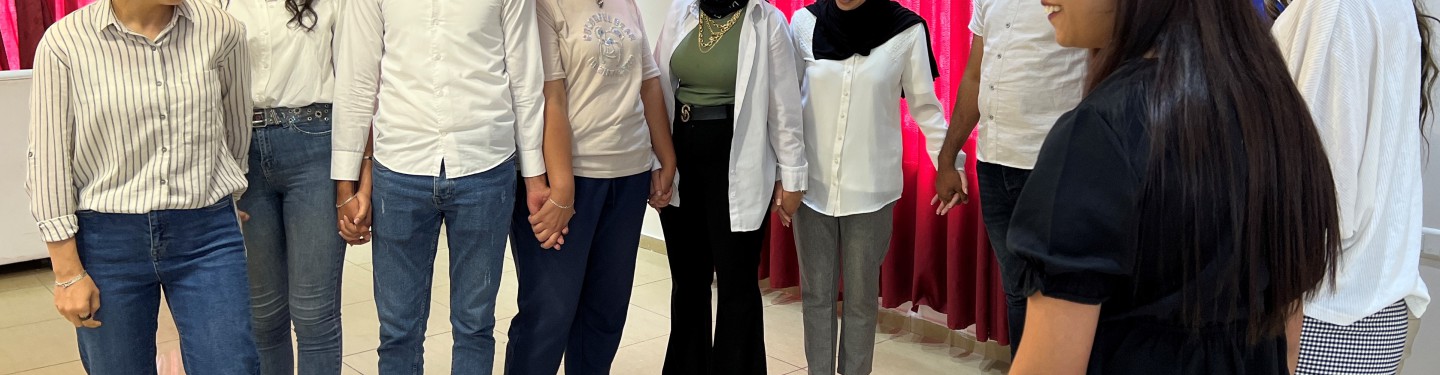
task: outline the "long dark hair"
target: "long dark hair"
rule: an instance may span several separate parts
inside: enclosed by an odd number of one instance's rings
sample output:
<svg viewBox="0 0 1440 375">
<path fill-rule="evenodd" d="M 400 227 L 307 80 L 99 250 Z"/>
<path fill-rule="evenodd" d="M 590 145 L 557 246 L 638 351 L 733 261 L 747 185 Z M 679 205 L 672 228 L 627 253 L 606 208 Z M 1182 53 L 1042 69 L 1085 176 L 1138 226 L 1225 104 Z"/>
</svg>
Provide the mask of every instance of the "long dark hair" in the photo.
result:
<svg viewBox="0 0 1440 375">
<path fill-rule="evenodd" d="M 299 26 L 307 31 L 313 31 L 318 21 L 318 18 L 314 9 L 313 4 L 314 0 L 285 0 L 285 8 L 289 11 L 292 16 L 288 24 Z"/>
<path fill-rule="evenodd" d="M 1172 260 L 1158 267 L 1181 272 L 1183 322 L 1194 330 L 1213 323 L 1206 316 L 1243 318 L 1251 344 L 1283 334 L 1286 320 L 1326 279 L 1340 252 L 1339 218 L 1334 180 L 1319 135 L 1305 102 L 1290 77 L 1277 46 L 1249 0 L 1116 0 L 1115 35 L 1109 46 L 1095 51 L 1087 87 L 1093 88 L 1128 61 L 1152 57 L 1157 65 L 1149 91 L 1150 149 L 1149 164 L 1139 204 L 1142 239 L 1163 243 L 1179 252 L 1153 256 Z M 1214 276 L 1220 288 L 1205 289 L 1199 279 Z M 1216 246 L 1236 249 L 1233 254 L 1216 253 Z M 1165 233 L 1145 233 L 1157 226 Z"/>
<path fill-rule="evenodd" d="M 1431 113 L 1432 103 L 1429 95 L 1440 74 L 1440 63 L 1436 62 L 1430 42 L 1434 39 L 1434 30 L 1430 22 L 1440 22 L 1440 20 L 1428 14 L 1421 0 L 1414 0 L 1413 5 L 1415 10 L 1417 25 L 1421 41 L 1422 84 L 1420 116 L 1420 127 L 1422 138 L 1424 138 L 1426 120 Z M 1265 0 L 1265 9 L 1271 20 L 1278 18 L 1283 9 L 1290 4 L 1292 0 Z"/>
</svg>

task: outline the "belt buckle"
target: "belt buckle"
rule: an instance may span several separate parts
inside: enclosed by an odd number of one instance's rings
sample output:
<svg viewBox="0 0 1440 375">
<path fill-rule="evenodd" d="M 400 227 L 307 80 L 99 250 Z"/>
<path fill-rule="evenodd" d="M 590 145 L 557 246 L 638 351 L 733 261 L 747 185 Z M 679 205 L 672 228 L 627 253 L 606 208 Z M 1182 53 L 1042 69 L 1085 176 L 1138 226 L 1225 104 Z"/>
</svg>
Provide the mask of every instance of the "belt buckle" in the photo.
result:
<svg viewBox="0 0 1440 375">
<path fill-rule="evenodd" d="M 689 122 L 691 115 L 691 106 L 688 104 L 682 104 L 680 118 L 682 122 Z"/>
<path fill-rule="evenodd" d="M 251 127 L 254 128 L 263 128 L 267 126 L 264 112 L 257 112 L 252 116 Z"/>
</svg>

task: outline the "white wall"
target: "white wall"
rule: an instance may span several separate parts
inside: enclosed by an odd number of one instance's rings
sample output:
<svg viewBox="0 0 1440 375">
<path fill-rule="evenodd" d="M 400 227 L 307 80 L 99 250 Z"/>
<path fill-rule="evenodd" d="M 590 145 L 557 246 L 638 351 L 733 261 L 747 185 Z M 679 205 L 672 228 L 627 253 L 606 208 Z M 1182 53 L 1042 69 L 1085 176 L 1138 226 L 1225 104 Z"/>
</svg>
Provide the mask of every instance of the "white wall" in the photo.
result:
<svg viewBox="0 0 1440 375">
<path fill-rule="evenodd" d="M 28 208 L 24 183 L 26 160 L 26 141 L 30 85 L 29 72 L 0 71 L 0 129 L 6 136 L 0 138 L 0 176 L 7 176 L 4 182 L 0 182 L 0 236 L 6 243 L 0 246 L 0 265 L 48 257 L 47 251 Z"/>
</svg>

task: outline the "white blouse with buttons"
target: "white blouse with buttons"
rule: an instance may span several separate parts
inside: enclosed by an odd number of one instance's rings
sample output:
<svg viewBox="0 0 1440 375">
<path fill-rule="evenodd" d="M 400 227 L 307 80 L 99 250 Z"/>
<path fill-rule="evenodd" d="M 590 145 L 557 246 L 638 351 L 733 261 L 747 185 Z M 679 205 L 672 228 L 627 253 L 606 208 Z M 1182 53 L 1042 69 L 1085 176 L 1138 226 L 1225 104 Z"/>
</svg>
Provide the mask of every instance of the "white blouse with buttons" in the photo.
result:
<svg viewBox="0 0 1440 375">
<path fill-rule="evenodd" d="M 869 56 L 857 55 L 842 61 L 817 59 L 812 51 L 816 17 L 806 9 L 795 13 L 792 24 L 806 67 L 805 71 L 808 88 L 804 111 L 804 139 L 809 168 L 809 190 L 804 199 L 806 205 L 820 213 L 836 217 L 874 212 L 899 199 L 904 185 L 902 167 L 904 145 L 900 103 L 903 90 L 910 113 L 926 136 L 928 154 L 934 166 L 948 127 L 941 104 L 935 93 L 926 28 L 922 25 L 915 25 L 872 50 Z"/>
<path fill-rule="evenodd" d="M 284 0 L 210 0 L 220 2 L 229 13 L 246 25 L 248 43 L 252 64 L 252 97 L 256 108 L 298 108 L 317 103 L 331 103 L 335 76 L 332 55 L 332 41 L 340 2 L 336 0 L 312 0 L 314 18 L 306 18 L 305 25 L 314 25 L 309 31 L 300 24 L 291 22 L 292 14 L 286 9 Z"/>
</svg>

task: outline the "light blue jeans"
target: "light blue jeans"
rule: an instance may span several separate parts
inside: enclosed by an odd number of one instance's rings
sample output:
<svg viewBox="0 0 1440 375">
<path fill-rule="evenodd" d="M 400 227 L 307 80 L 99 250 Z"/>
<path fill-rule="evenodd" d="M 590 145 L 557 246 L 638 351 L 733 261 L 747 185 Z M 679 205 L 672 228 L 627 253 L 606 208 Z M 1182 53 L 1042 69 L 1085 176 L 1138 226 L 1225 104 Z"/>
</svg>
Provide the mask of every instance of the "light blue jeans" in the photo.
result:
<svg viewBox="0 0 1440 375">
<path fill-rule="evenodd" d="M 340 373 L 342 332 L 340 317 L 341 278 L 346 243 L 337 234 L 334 182 L 330 178 L 330 118 L 292 117 L 284 118 L 285 124 L 255 129 L 249 155 L 249 187 L 238 206 L 252 217 L 244 225 L 244 237 L 247 250 L 254 337 L 261 357 L 261 373 L 267 375 L 296 374 L 295 348 L 291 346 L 292 322 L 299 354 L 298 375 L 335 375 Z M 289 109 L 275 110 L 287 114 Z"/>
<path fill-rule="evenodd" d="M 517 173 L 513 159 L 485 172 L 457 178 L 447 178 L 443 166 L 439 177 L 407 175 L 389 170 L 378 161 L 374 163 L 373 184 L 374 284 L 380 324 L 379 368 L 381 374 L 424 374 L 423 344 L 431 302 L 432 276 L 442 222 L 447 230 L 449 242 L 452 338 L 452 374 L 492 374 L 496 342 L 492 333 L 495 325 L 495 306 L 502 273 L 506 237 L 511 221 L 509 213 L 516 200 Z"/>
</svg>

